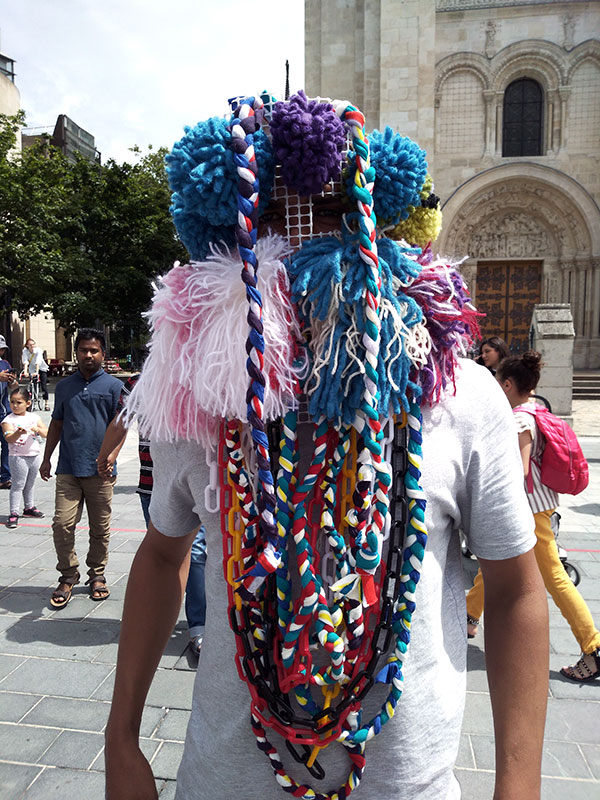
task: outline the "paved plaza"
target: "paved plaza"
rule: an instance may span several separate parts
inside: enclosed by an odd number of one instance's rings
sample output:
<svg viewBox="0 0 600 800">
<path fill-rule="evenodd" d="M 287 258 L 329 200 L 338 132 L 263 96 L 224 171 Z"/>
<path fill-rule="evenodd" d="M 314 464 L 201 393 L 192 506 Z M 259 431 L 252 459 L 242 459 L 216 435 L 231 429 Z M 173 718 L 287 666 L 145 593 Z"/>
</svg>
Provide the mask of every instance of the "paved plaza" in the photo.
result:
<svg viewBox="0 0 600 800">
<path fill-rule="evenodd" d="M 43 520 L 28 520 L 13 531 L 3 527 L 8 509 L 8 492 L 0 492 L 0 797 L 4 800 L 47 798 L 56 795 L 101 799 L 104 795 L 103 735 L 112 690 L 123 598 L 131 562 L 144 533 L 140 502 L 135 492 L 138 471 L 136 435 L 131 433 L 119 461 L 119 476 L 114 495 L 111 552 L 107 571 L 112 597 L 102 603 L 91 602 L 86 586 L 76 586 L 69 606 L 56 612 L 47 603 L 57 577 L 50 525 L 53 509 L 54 483 L 37 483 L 36 504 L 47 514 Z M 551 603 L 551 670 L 543 770 L 543 800 L 590 800 L 600 797 L 600 680 L 586 685 L 575 685 L 561 678 L 558 668 L 577 659 L 577 646 L 569 628 Z M 174 798 L 176 771 L 181 755 L 190 706 L 196 662 L 189 651 L 185 619 L 182 613 L 164 654 L 149 695 L 142 724 L 142 748 L 151 761 L 161 800 Z M 591 480 L 588 489 L 577 497 L 562 498 L 561 542 L 582 574 L 580 589 L 598 623 L 600 611 L 600 401 L 577 401 L 574 405 L 575 427 L 590 462 Z M 469 646 L 468 698 L 457 771 L 465 800 L 483 800 L 492 796 L 494 755 L 491 714 L 480 634 Z M 77 535 L 79 555 L 87 551 L 87 529 L 84 515 Z M 275 783 L 265 800 L 282 796 Z M 466 560 L 466 584 L 476 565 Z"/>
</svg>

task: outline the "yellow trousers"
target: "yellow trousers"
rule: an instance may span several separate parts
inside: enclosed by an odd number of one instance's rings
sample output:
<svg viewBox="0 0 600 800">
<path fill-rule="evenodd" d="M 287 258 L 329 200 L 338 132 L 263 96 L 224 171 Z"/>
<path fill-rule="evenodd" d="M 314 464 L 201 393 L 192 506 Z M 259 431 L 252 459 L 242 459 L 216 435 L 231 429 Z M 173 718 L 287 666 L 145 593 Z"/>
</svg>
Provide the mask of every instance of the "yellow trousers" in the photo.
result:
<svg viewBox="0 0 600 800">
<path fill-rule="evenodd" d="M 534 514 L 537 542 L 534 548 L 536 559 L 547 590 L 569 625 L 583 653 L 591 653 L 600 648 L 600 633 L 595 626 L 590 612 L 583 598 L 568 576 L 560 560 L 550 521 L 552 510 Z M 484 585 L 480 569 L 475 578 L 473 586 L 467 595 L 467 614 L 476 620 L 481 617 L 484 607 Z"/>
</svg>

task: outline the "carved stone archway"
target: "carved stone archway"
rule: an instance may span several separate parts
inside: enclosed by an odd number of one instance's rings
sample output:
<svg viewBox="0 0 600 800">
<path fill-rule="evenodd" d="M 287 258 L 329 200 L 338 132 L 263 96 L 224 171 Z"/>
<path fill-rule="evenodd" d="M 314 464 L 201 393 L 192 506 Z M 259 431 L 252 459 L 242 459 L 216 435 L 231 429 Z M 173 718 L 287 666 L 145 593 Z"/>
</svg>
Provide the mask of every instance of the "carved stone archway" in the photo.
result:
<svg viewBox="0 0 600 800">
<path fill-rule="evenodd" d="M 543 261 L 541 302 L 571 302 L 577 335 L 575 350 L 575 366 L 600 368 L 600 210 L 591 196 L 573 179 L 557 170 L 528 162 L 519 162 L 496 167 L 476 175 L 457 189 L 444 205 L 444 224 L 438 251 L 454 257 L 468 256 L 464 271 L 476 294 L 477 262 L 482 260 L 537 259 Z"/>
</svg>

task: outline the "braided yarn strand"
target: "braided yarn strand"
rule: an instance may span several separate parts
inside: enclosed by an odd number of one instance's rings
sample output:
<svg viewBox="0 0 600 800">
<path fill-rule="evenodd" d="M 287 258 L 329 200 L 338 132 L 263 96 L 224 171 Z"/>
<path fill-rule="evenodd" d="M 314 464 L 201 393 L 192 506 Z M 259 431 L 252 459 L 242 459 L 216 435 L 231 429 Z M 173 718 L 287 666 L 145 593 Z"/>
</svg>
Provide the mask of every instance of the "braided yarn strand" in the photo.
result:
<svg viewBox="0 0 600 800">
<path fill-rule="evenodd" d="M 255 250 L 258 221 L 259 183 L 257 164 L 254 151 L 253 136 L 259 127 L 263 104 L 260 98 L 248 97 L 236 107 L 231 124 L 232 144 L 238 176 L 238 216 L 236 228 L 236 237 L 243 266 L 241 275 L 244 282 L 249 306 L 248 315 L 249 333 L 246 345 L 247 358 L 246 365 L 249 381 L 246 398 L 248 419 L 256 453 L 260 491 L 257 500 L 260 529 L 264 546 L 255 564 L 242 580 L 238 591 L 248 599 L 255 595 L 266 576 L 277 569 L 281 561 L 275 516 L 276 502 L 273 477 L 271 471 L 268 440 L 264 419 L 264 398 L 266 382 L 264 366 L 263 305 L 256 278 L 258 266 Z"/>
<path fill-rule="evenodd" d="M 358 458 L 366 466 L 370 464 L 375 471 L 376 488 L 372 504 L 371 523 L 364 536 L 359 534 L 358 543 L 360 547 L 356 555 L 356 574 L 360 576 L 363 602 L 367 607 L 377 602 L 374 575 L 380 565 L 383 533 L 389 505 L 388 495 L 391 484 L 391 475 L 383 457 L 381 423 L 379 417 L 378 367 L 381 336 L 381 274 L 376 241 L 376 219 L 373 207 L 373 192 L 375 172 L 370 163 L 369 143 L 364 131 L 365 121 L 364 116 L 355 106 L 339 104 L 336 109 L 341 118 L 346 121 L 351 130 L 356 168 L 353 190 L 359 214 L 359 254 L 365 268 L 365 289 L 364 300 L 365 328 L 362 340 L 365 352 L 364 390 L 360 410 L 354 423 L 364 442 L 365 450 Z"/>
</svg>

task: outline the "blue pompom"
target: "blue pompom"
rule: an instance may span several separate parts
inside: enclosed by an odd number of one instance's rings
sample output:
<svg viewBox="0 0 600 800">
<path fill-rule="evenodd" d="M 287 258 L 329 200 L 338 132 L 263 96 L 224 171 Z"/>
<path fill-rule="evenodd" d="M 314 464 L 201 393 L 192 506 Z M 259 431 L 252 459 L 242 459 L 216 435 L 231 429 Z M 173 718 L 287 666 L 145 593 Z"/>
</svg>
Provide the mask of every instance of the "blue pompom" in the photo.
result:
<svg viewBox="0 0 600 800">
<path fill-rule="evenodd" d="M 237 214 L 238 177 L 231 145 L 231 135 L 227 121 L 221 118 L 213 117 L 191 128 L 186 126 L 184 137 L 174 145 L 172 152 L 166 156 L 166 169 L 172 193 L 171 213 L 180 238 L 194 259 L 203 259 L 209 251 L 208 243 L 223 240 L 232 245 Z M 260 192 L 259 213 L 263 212 L 268 204 L 274 177 L 274 160 L 269 139 L 261 130 L 254 135 L 254 146 L 259 170 Z"/>
<path fill-rule="evenodd" d="M 388 125 L 382 133 L 375 129 L 369 136 L 371 166 L 375 172 L 375 181 L 373 195 L 375 214 L 379 223 L 394 224 L 408 217 L 408 206 L 420 206 L 420 193 L 427 175 L 426 153 L 410 139 L 394 132 Z M 346 177 L 347 191 L 353 197 L 354 186 L 355 166 L 352 161 Z"/>
</svg>

